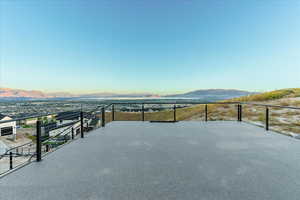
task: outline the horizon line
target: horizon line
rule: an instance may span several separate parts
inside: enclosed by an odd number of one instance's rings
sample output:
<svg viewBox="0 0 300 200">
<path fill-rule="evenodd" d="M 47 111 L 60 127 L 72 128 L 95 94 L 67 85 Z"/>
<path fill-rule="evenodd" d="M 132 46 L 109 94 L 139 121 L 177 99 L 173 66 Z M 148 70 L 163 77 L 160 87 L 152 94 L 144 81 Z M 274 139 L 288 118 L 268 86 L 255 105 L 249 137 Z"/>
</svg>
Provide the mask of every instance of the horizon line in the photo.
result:
<svg viewBox="0 0 300 200">
<path fill-rule="evenodd" d="M 174 92 L 168 91 L 169 92 L 149 91 L 146 90 L 142 91 L 126 91 L 118 90 L 120 91 L 114 90 L 105 90 L 99 91 L 101 90 L 93 91 L 87 91 L 57 90 L 52 90 L 34 89 L 18 88 L 4 87 L 0 87 L 0 89 L 15 90 L 28 91 L 37 92 L 41 92 L 46 94 L 61 93 L 67 93 L 71 95 L 82 95 L 103 94 L 108 93 L 106 94 L 116 95 L 137 94 L 158 95 L 172 95 L 186 93 L 202 90 L 234 90 L 252 92 L 266 92 L 275 90 L 286 89 L 290 89 L 288 88 L 278 88 L 267 90 L 251 90 L 232 88 L 206 88 L 194 89 L 175 91 Z"/>
</svg>

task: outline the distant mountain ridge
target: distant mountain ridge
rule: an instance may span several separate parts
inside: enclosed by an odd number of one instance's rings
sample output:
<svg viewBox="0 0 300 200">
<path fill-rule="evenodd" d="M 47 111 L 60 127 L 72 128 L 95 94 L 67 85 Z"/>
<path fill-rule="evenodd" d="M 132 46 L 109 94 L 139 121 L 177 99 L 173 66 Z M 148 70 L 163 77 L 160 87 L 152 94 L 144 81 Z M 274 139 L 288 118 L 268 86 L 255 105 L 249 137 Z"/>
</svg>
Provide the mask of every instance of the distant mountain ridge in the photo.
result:
<svg viewBox="0 0 300 200">
<path fill-rule="evenodd" d="M 131 93 L 127 94 L 107 93 L 102 93 L 84 94 L 76 95 L 71 93 L 65 92 L 49 93 L 45 93 L 41 91 L 31 90 L 26 90 L 6 88 L 0 88 L 0 99 L 16 99 L 20 100 L 37 99 L 42 99 L 65 98 L 122 98 L 149 98 L 153 97 L 153 98 L 157 97 L 168 98 L 196 98 L 206 100 L 222 100 L 255 94 L 255 93 L 241 90 L 227 89 L 216 89 L 198 90 L 181 94 L 167 95 L 161 96 L 149 93 Z"/>
<path fill-rule="evenodd" d="M 18 89 L 4 88 L 0 88 L 0 98 L 48 98 L 49 96 L 44 93 L 40 91 L 32 90 L 24 90 Z"/>
<path fill-rule="evenodd" d="M 78 95 L 66 92 L 61 92 L 45 93 L 41 91 L 33 90 L 12 89 L 10 88 L 0 88 L 0 98 L 5 99 L 41 99 L 62 98 L 120 98 L 133 97 L 131 98 L 138 97 L 152 97 L 153 95 L 154 94 L 146 93 L 133 93 L 125 94 L 109 93 L 105 92 L 101 93 L 86 94 L 82 94 Z"/>
<path fill-rule="evenodd" d="M 180 98 L 193 98 L 206 99 L 211 100 L 209 99 L 216 100 L 223 100 L 235 98 L 245 96 L 256 94 L 258 93 L 252 92 L 242 90 L 230 89 L 207 89 L 203 90 L 198 90 L 181 94 L 169 95 L 165 96 L 167 97 Z"/>
</svg>

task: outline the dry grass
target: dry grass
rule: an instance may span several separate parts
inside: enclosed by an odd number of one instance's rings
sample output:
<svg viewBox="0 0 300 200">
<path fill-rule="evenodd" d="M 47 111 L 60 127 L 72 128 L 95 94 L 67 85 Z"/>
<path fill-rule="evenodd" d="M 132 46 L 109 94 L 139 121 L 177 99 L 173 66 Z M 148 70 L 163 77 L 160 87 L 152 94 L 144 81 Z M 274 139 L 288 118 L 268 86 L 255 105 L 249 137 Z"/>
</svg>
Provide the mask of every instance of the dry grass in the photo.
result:
<svg viewBox="0 0 300 200">
<path fill-rule="evenodd" d="M 300 97 L 300 88 L 290 88 L 292 89 L 287 89 L 277 90 L 269 92 L 247 96 L 236 98 L 229 100 L 226 101 L 231 101 L 248 102 L 267 101 L 276 100 L 286 98 Z"/>
</svg>

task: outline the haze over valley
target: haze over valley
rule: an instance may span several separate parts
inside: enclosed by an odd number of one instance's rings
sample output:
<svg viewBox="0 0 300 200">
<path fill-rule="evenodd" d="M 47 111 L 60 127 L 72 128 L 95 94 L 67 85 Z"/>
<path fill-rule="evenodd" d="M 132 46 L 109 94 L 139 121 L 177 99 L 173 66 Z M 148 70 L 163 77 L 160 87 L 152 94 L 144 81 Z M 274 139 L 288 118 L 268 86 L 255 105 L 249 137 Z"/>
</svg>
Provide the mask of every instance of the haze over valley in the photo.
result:
<svg viewBox="0 0 300 200">
<path fill-rule="evenodd" d="M 74 94 L 66 92 L 46 93 L 41 91 L 31 90 L 14 89 L 6 88 L 0 88 L 0 100 L 29 100 L 63 99 L 97 99 L 97 98 L 101 99 L 105 99 L 114 98 L 114 99 L 121 98 L 165 98 L 174 99 L 179 98 L 196 99 L 210 101 L 223 100 L 228 99 L 255 94 L 255 92 L 250 92 L 242 90 L 226 89 L 207 89 L 197 90 L 185 93 L 177 94 L 166 95 L 162 95 L 147 93 L 129 93 L 125 94 L 109 93 L 104 93 L 82 94 Z"/>
</svg>

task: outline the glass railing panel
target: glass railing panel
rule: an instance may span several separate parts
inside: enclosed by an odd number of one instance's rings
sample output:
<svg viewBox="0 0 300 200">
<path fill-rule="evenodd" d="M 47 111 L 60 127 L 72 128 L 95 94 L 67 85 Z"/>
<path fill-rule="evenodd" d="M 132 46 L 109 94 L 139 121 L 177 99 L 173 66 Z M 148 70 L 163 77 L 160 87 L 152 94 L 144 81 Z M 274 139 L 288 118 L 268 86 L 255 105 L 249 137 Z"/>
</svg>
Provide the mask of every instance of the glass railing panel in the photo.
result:
<svg viewBox="0 0 300 200">
<path fill-rule="evenodd" d="M 176 115 L 177 120 L 182 121 L 205 121 L 205 105 L 199 104 L 178 104 L 180 105 L 176 105 Z"/>
<path fill-rule="evenodd" d="M 174 105 L 172 104 L 145 104 L 144 111 L 145 109 L 145 121 L 174 121 Z"/>
<path fill-rule="evenodd" d="M 142 105 L 140 104 L 115 104 L 114 107 L 115 112 L 114 116 L 116 121 L 142 121 Z"/>
<path fill-rule="evenodd" d="M 263 127 L 265 127 L 266 119 L 266 108 L 263 106 L 258 106 L 250 104 L 243 104 L 242 107 L 242 120 L 249 123 Z"/>
<path fill-rule="evenodd" d="M 208 121 L 237 121 L 238 117 L 238 109 L 237 105 L 233 104 L 208 104 L 207 109 Z"/>
<path fill-rule="evenodd" d="M 105 123 L 107 124 L 113 121 L 112 114 L 112 109 L 110 105 L 109 107 L 105 109 L 105 116 L 104 114 L 105 118 Z"/>
<path fill-rule="evenodd" d="M 270 115 L 269 120 L 270 120 L 269 125 L 270 130 L 278 131 L 287 135 L 300 137 L 300 110 L 294 109 L 270 107 L 269 110 Z"/>
</svg>

